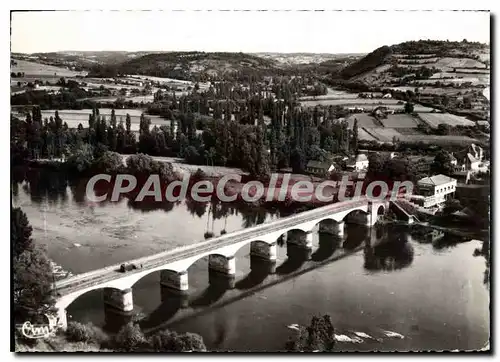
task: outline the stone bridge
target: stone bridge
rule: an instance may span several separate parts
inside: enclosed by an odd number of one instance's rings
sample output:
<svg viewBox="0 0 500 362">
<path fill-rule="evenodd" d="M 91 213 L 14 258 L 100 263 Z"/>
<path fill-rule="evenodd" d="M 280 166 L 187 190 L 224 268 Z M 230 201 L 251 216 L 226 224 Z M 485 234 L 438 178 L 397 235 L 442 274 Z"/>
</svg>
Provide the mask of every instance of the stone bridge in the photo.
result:
<svg viewBox="0 0 500 362">
<path fill-rule="evenodd" d="M 318 231 L 343 235 L 345 221 L 370 227 L 377 223 L 378 217 L 389 209 L 389 202 L 384 200 L 370 200 L 361 197 L 359 200 L 340 202 L 272 221 L 200 242 L 153 255 L 129 261 L 124 264 L 134 264 L 137 268 L 121 273 L 119 264 L 77 275 L 56 282 L 55 287 L 57 316 L 59 325 L 62 329 L 67 327 L 66 308 L 80 296 L 93 290 L 103 289 L 104 303 L 120 313 L 129 313 L 133 311 L 132 287 L 138 281 L 149 274 L 160 271 L 160 284 L 178 293 L 187 293 L 189 287 L 187 270 L 195 262 L 208 256 L 209 271 L 229 278 L 234 277 L 236 271 L 235 256 L 239 249 L 250 243 L 250 256 L 264 259 L 270 262 L 276 262 L 277 252 L 277 239 L 285 235 L 287 244 L 293 244 L 301 248 L 312 249 L 312 231 L 320 226 Z M 302 237 L 290 237 L 291 234 L 298 234 Z"/>
</svg>

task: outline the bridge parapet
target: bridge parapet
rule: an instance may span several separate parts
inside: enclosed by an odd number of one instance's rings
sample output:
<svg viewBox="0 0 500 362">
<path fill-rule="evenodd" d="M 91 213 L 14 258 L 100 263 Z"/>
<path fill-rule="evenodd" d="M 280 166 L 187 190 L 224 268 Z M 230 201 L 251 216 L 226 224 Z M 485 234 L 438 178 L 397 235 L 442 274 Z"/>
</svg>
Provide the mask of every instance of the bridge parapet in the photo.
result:
<svg viewBox="0 0 500 362">
<path fill-rule="evenodd" d="M 138 280 L 155 271 L 161 271 L 160 283 L 169 288 L 185 293 L 189 289 L 187 270 L 192 264 L 201 258 L 209 256 L 209 269 L 228 276 L 234 276 L 236 269 L 234 256 L 239 249 L 250 242 L 251 255 L 272 261 L 276 260 L 276 239 L 292 230 L 301 230 L 302 236 L 298 243 L 308 249 L 312 249 L 312 236 L 311 231 L 320 223 L 329 220 L 337 225 L 338 233 L 343 233 L 343 223 L 346 216 L 356 210 L 360 211 L 365 214 L 366 225 L 371 226 L 376 223 L 378 210 L 381 205 L 385 207 L 383 202 L 372 202 L 365 198 L 354 201 L 343 202 L 318 208 L 265 224 L 241 230 L 202 242 L 130 261 L 130 264 L 140 265 L 141 267 L 125 273 L 119 273 L 119 264 L 79 275 L 57 282 L 55 286 L 58 297 L 57 307 L 64 310 L 75 298 L 93 289 L 112 288 L 113 292 L 105 297 L 109 304 L 113 303 L 117 308 L 127 311 L 133 307 L 132 295 L 130 289 Z M 292 245 L 295 241 L 290 237 L 289 241 Z"/>
</svg>

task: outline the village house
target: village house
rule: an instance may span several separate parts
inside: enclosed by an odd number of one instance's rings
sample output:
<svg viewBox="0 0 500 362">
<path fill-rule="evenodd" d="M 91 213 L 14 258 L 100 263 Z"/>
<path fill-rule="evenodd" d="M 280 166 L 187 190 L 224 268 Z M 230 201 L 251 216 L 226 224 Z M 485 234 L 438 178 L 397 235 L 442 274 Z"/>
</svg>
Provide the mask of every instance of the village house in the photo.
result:
<svg viewBox="0 0 500 362">
<path fill-rule="evenodd" d="M 456 153 L 454 156 L 458 163 L 454 164 L 456 171 L 471 171 L 472 173 L 481 172 L 487 172 L 488 168 L 487 163 L 483 163 L 484 153 L 483 149 L 479 146 L 474 144 L 470 144 L 467 148 L 460 152 Z"/>
<path fill-rule="evenodd" d="M 429 208 L 438 207 L 448 199 L 453 198 L 457 184 L 457 180 L 448 176 L 441 174 L 420 179 L 417 183 L 418 189 L 418 195 L 412 195 L 412 202 L 424 207 L 425 208 Z"/>
<path fill-rule="evenodd" d="M 335 164 L 330 161 L 320 161 L 312 160 L 307 163 L 306 167 L 306 171 L 310 174 L 318 176 L 324 176 L 335 170 Z"/>
<path fill-rule="evenodd" d="M 368 157 L 364 154 L 360 153 L 355 158 L 353 157 L 349 159 L 346 163 L 346 168 L 351 171 L 363 171 L 368 169 L 369 163 Z"/>
</svg>

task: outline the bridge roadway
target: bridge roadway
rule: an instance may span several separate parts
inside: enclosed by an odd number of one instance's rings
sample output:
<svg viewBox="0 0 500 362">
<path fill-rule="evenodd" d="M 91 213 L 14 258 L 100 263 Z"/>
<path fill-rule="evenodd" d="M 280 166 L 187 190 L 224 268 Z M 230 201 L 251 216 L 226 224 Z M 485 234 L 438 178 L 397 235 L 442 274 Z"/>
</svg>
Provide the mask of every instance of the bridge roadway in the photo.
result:
<svg viewBox="0 0 500 362">
<path fill-rule="evenodd" d="M 77 290 L 83 289 L 107 282 L 137 273 L 142 273 L 147 270 L 188 258 L 202 253 L 219 250 L 222 247 L 238 243 L 250 238 L 254 239 L 266 234 L 291 227 L 295 225 L 323 218 L 327 218 L 334 214 L 358 208 L 367 205 L 369 202 L 365 196 L 355 201 L 345 201 L 321 207 L 270 222 L 223 235 L 209 240 L 144 257 L 132 260 L 125 263 L 134 263 L 139 268 L 123 273 L 119 271 L 121 263 L 85 273 L 75 275 L 69 278 L 57 281 L 55 284 L 55 291 L 58 296 L 62 296 L 73 292 Z M 383 203 L 385 201 L 381 200 L 377 202 Z"/>
</svg>

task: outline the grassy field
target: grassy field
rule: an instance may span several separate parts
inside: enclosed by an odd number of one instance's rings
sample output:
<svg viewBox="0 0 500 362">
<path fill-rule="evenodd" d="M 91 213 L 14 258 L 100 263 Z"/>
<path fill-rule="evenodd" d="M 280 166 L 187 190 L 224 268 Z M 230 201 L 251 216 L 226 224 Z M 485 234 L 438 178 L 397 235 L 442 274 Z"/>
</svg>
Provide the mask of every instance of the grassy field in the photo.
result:
<svg viewBox="0 0 500 362">
<path fill-rule="evenodd" d="M 474 139 L 466 136 L 458 136 L 448 135 L 444 136 L 430 135 L 405 135 L 399 140 L 406 142 L 413 142 L 415 143 L 422 142 L 425 144 L 430 144 L 443 146 L 452 145 L 467 145 L 478 141 Z"/>
<path fill-rule="evenodd" d="M 388 115 L 387 118 L 379 120 L 385 127 L 390 128 L 416 128 L 420 122 L 414 117 L 408 114 L 396 114 L 392 115 Z"/>
<path fill-rule="evenodd" d="M 451 126 L 455 126 L 459 125 L 464 126 L 473 126 L 476 124 L 469 120 L 464 117 L 446 113 L 422 113 L 418 116 L 432 128 L 437 128 L 439 124 L 443 123 Z"/>
<path fill-rule="evenodd" d="M 365 128 L 365 130 L 375 138 L 381 142 L 388 142 L 392 143 L 392 142 L 395 136 L 398 140 L 404 141 L 403 140 L 405 136 L 400 133 L 396 130 L 392 128 L 384 128 L 378 127 L 380 128 Z"/>
<path fill-rule="evenodd" d="M 369 114 L 367 113 L 359 113 L 357 114 L 353 114 L 346 118 L 346 120 L 349 124 L 349 128 L 352 129 L 354 125 L 355 120 L 357 120 L 358 124 L 358 128 L 364 127 L 371 128 L 375 127 L 379 127 L 380 125 L 376 123 L 376 119 Z"/>
<path fill-rule="evenodd" d="M 392 143 L 394 136 L 399 142 L 416 143 L 421 142 L 425 144 L 442 145 L 440 146 L 469 144 L 477 141 L 475 139 L 465 136 L 461 136 L 447 135 L 443 136 L 418 134 L 416 131 L 413 135 L 409 129 L 404 129 L 403 133 L 393 128 L 367 128 L 366 132 L 376 140 L 382 142 Z M 368 136 L 365 140 L 370 140 Z"/>
<path fill-rule="evenodd" d="M 359 140 L 372 141 L 379 141 L 379 140 L 371 135 L 363 128 L 359 128 L 358 131 L 358 136 Z"/>
<path fill-rule="evenodd" d="M 11 72 L 24 72 L 26 77 L 32 76 L 37 77 L 75 77 L 78 75 L 84 76 L 87 75 L 87 72 L 78 72 L 63 68 L 37 63 L 21 60 L 16 60 L 17 65 L 11 66 Z"/>
<path fill-rule="evenodd" d="M 366 99 L 360 98 L 356 97 L 342 98 L 338 98 L 322 99 L 301 101 L 301 105 L 305 107 L 313 107 L 317 105 L 329 106 L 330 105 L 337 106 L 335 105 L 350 107 L 356 107 L 354 106 L 363 107 L 370 106 L 374 107 L 384 105 L 397 105 L 399 100 L 391 99 Z"/>
</svg>

